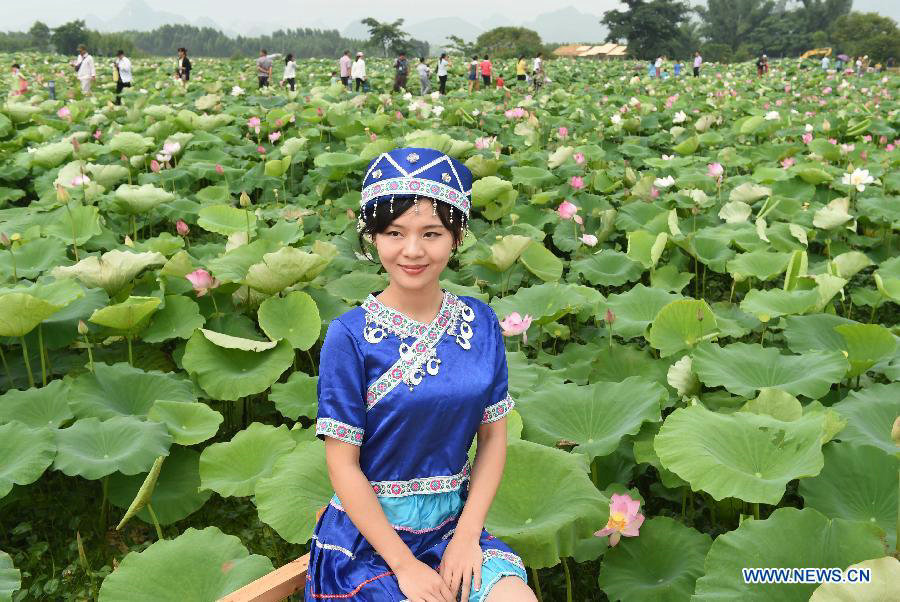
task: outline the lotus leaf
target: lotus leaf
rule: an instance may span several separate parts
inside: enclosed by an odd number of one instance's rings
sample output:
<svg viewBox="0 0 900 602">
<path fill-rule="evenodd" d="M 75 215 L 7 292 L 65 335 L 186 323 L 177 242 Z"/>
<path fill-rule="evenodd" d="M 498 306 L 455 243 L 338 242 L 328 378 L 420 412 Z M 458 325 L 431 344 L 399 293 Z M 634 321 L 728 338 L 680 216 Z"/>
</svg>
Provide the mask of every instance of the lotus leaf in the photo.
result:
<svg viewBox="0 0 900 602">
<path fill-rule="evenodd" d="M 142 340 L 151 343 L 157 343 L 176 338 L 183 339 L 188 339 L 197 328 L 201 328 L 205 324 L 205 319 L 200 313 L 198 304 L 190 298 L 180 295 L 166 295 L 165 300 L 165 305 L 154 314 L 150 323 L 143 331 L 141 335 Z"/>
<path fill-rule="evenodd" d="M 380 291 L 384 289 L 388 282 L 387 278 L 383 275 L 363 272 L 353 272 L 342 276 L 329 282 L 325 286 L 325 290 L 331 295 L 337 298 L 343 299 L 355 303 L 359 303 L 371 293 Z"/>
<path fill-rule="evenodd" d="M 146 422 L 131 416 L 117 416 L 104 421 L 93 418 L 83 418 L 67 428 L 56 431 L 56 441 L 58 450 L 53 467 L 69 476 L 81 476 L 91 481 L 117 472 L 128 475 L 148 471 L 157 457 L 168 455 L 171 438 L 164 425 L 153 422 Z"/>
<path fill-rule="evenodd" d="M 726 263 L 727 269 L 737 280 L 743 280 L 751 276 L 761 280 L 769 280 L 784 272 L 791 257 L 789 253 L 775 253 L 764 251 L 755 251 L 748 253 L 741 253 Z"/>
<path fill-rule="evenodd" d="M 329 260 L 315 253 L 306 252 L 293 247 L 283 247 L 277 251 L 264 255 L 261 262 L 251 265 L 242 283 L 262 293 L 271 295 L 280 292 L 287 287 L 299 282 L 312 280 L 328 266 Z"/>
<path fill-rule="evenodd" d="M 560 558 L 573 555 L 577 541 L 589 536 L 607 521 L 609 501 L 597 489 L 588 477 L 583 457 L 522 440 L 510 440 L 507 451 L 507 461 L 501 483 L 486 520 L 487 531 L 511 545 L 527 566 L 539 568 L 557 565 Z"/>
<path fill-rule="evenodd" d="M 57 209 L 51 213 L 52 221 L 42 226 L 43 233 L 69 244 L 73 243 L 73 236 L 78 245 L 82 245 L 102 232 L 100 224 L 99 211 L 97 207 L 70 202 L 68 206 Z"/>
<path fill-rule="evenodd" d="M 256 230 L 256 217 L 252 212 L 226 205 L 213 205 L 201 209 L 198 214 L 197 224 L 205 230 L 227 236 L 240 232 L 253 234 Z"/>
<path fill-rule="evenodd" d="M 116 571 L 103 581 L 98 598 L 100 602 L 118 602 L 124 600 L 131 602 L 181 602 L 185 600 L 200 602 L 214 602 L 273 570 L 272 562 L 264 556 L 250 555 L 237 537 L 223 534 L 217 527 L 208 527 L 202 530 L 190 528 L 174 539 L 157 541 L 142 552 L 132 552 L 123 559 Z"/>
<path fill-rule="evenodd" d="M 180 445 L 193 445 L 206 441 L 215 435 L 224 419 L 222 415 L 205 404 L 180 401 L 172 401 L 160 399 L 154 402 L 147 415 L 148 419 L 165 424 L 173 438 L 173 442 Z"/>
<path fill-rule="evenodd" d="M 128 157 L 134 157 L 142 155 L 152 148 L 155 144 L 152 138 L 143 136 L 134 132 L 123 131 L 115 134 L 108 144 L 110 150 L 118 154 L 123 154 Z"/>
<path fill-rule="evenodd" d="M 627 339 L 643 336 L 647 328 L 659 313 L 661 309 L 671 302 L 679 299 L 680 295 L 657 289 L 646 287 L 642 284 L 637 284 L 626 293 L 611 295 L 607 301 L 607 307 L 614 313 L 615 319 L 612 330 L 615 334 Z"/>
<path fill-rule="evenodd" d="M 883 556 L 884 549 L 880 539 L 880 529 L 874 525 L 839 519 L 829 519 L 811 507 L 801 510 L 790 507 L 776 509 L 766 520 L 746 520 L 735 530 L 716 537 L 705 560 L 705 575 L 698 579 L 693 599 L 698 602 L 731 599 L 759 602 L 775 600 L 790 602 L 806 602 L 817 584 L 769 584 L 757 583 L 750 587 L 740 578 L 742 568 L 758 567 L 762 558 L 768 567 L 791 568 L 816 567 L 820 568 L 845 567 L 859 561 Z"/>
<path fill-rule="evenodd" d="M 849 214 L 849 206 L 850 202 L 849 198 L 843 197 L 831 201 L 824 207 L 815 212 L 813 220 L 814 227 L 827 230 L 834 229 L 849 223 L 848 229 L 855 230 L 855 221 L 852 215 Z"/>
<path fill-rule="evenodd" d="M 751 289 L 740 303 L 741 310 L 754 316 L 762 322 L 767 322 L 773 318 L 785 315 L 806 313 L 814 308 L 819 298 L 817 290 L 803 290 L 787 291 L 779 289 L 771 289 L 765 290 Z"/>
<path fill-rule="evenodd" d="M 886 455 L 882 450 L 871 446 L 846 443 L 833 443 L 824 447 L 825 466 L 818 476 L 800 481 L 800 493 L 803 497 L 805 507 L 814 508 L 829 517 L 877 524 L 886 533 L 889 549 L 896 548 L 896 529 L 898 498 L 898 471 L 900 464 L 898 458 Z"/>
<path fill-rule="evenodd" d="M 729 195 L 729 201 L 736 201 L 746 203 L 751 203 L 762 198 L 769 197 L 772 193 L 772 189 L 768 187 L 762 186 L 749 182 L 745 182 L 732 189 Z"/>
<path fill-rule="evenodd" d="M 12 602 L 12 595 L 21 587 L 21 574 L 20 570 L 14 567 L 11 557 L 7 553 L 0 550 L 0 601 L 5 602 Z M 2 121 L 0 121 L 0 135 L 2 135 Z M 6 119 L 4 115 L 0 114 L 0 118 Z"/>
<path fill-rule="evenodd" d="M 38 388 L 31 388 L 23 391 L 11 389 L 0 395 L 0 424 L 15 421 L 19 422 L 29 427 L 36 428 L 43 427 L 54 429 L 74 417 L 68 405 L 68 381 L 54 380 L 44 387 Z"/>
<path fill-rule="evenodd" d="M 123 363 L 109 365 L 102 363 L 94 363 L 94 372 L 88 372 L 80 375 L 72 381 L 68 391 L 69 404 L 75 415 L 80 418 L 91 417 L 103 419 L 122 416 L 146 417 L 157 398 L 191 403 L 196 401 L 192 384 L 184 378 L 157 371 L 145 371 Z"/>
<path fill-rule="evenodd" d="M 663 466 L 689 482 L 694 489 L 706 491 L 717 500 L 734 497 L 745 501 L 778 504 L 784 494 L 786 485 L 791 479 L 819 474 L 823 464 L 821 436 L 824 418 L 818 414 L 786 422 L 768 416 L 741 412 L 730 414 L 715 413 L 698 405 L 676 410 L 667 417 L 654 442 L 654 448 Z"/>
<path fill-rule="evenodd" d="M 663 253 L 669 236 L 664 232 L 655 235 L 645 230 L 636 230 L 627 234 L 628 242 L 627 256 L 632 259 L 641 263 L 647 269 L 651 269 L 655 267 Z"/>
<path fill-rule="evenodd" d="M 155 312 L 161 302 L 158 297 L 144 297 L 130 296 L 123 302 L 95 310 L 88 321 L 116 330 L 131 333 L 136 332 L 145 326 L 150 315 Z"/>
<path fill-rule="evenodd" d="M 72 266 L 55 268 L 52 273 L 56 278 L 69 277 L 74 277 L 89 287 L 103 288 L 107 293 L 111 295 L 119 291 L 144 269 L 151 266 L 163 265 L 166 261 L 162 254 L 156 252 L 134 253 L 125 251 L 114 250 L 103 253 L 99 256 L 89 256 Z"/>
<path fill-rule="evenodd" d="M 206 329 L 200 329 L 207 340 L 222 348 L 254 352 L 260 352 L 276 348 L 277 342 L 269 341 L 262 341 L 230 335 Z"/>
<path fill-rule="evenodd" d="M 853 391 L 843 400 L 831 407 L 848 421 L 846 428 L 841 432 L 841 440 L 845 443 L 874 446 L 889 454 L 895 455 L 900 453 L 900 446 L 891 439 L 891 428 L 894 421 L 900 414 L 900 383 L 876 384 L 860 391 Z"/>
<path fill-rule="evenodd" d="M 554 447 L 562 440 L 576 445 L 573 451 L 585 454 L 589 460 L 612 453 L 624 436 L 636 434 L 645 421 L 659 421 L 662 402 L 668 397 L 666 390 L 660 384 L 635 375 L 619 382 L 579 386 L 569 383 L 548 383 L 533 393 L 520 395 L 518 402 L 521 408 L 524 425 L 523 438 Z"/>
<path fill-rule="evenodd" d="M 632 259 L 625 254 L 611 249 L 604 249 L 599 252 L 591 255 L 584 259 L 573 261 L 570 269 L 575 273 L 580 273 L 584 279 L 592 284 L 604 286 L 617 286 L 632 281 L 638 280 L 643 272 L 643 266 L 639 262 Z"/>
<path fill-rule="evenodd" d="M 890 555 L 877 559 L 867 560 L 849 565 L 848 569 L 869 569 L 872 581 L 864 583 L 849 581 L 845 583 L 824 583 L 815 590 L 810 598 L 810 602 L 878 602 L 890 599 L 895 591 L 896 585 L 900 579 L 900 561 Z"/>
<path fill-rule="evenodd" d="M 269 338 L 276 340 L 284 338 L 296 349 L 307 350 L 313 346 L 319 338 L 322 322 L 315 302 L 307 293 L 300 291 L 293 291 L 282 297 L 273 297 L 263 301 L 258 311 L 258 318 L 260 326 Z"/>
<path fill-rule="evenodd" d="M 712 543 L 711 538 L 668 517 L 659 516 L 644 522 L 640 529 L 640 536 L 635 538 L 623 538 L 617 546 L 605 553 L 598 580 L 600 587 L 610 599 L 626 601 L 651 599 L 661 602 L 677 602 L 690 600 L 697 578 L 703 575 L 704 559 Z"/>
<path fill-rule="evenodd" d="M 703 342 L 693 353 L 693 366 L 695 372 L 703 383 L 710 387 L 723 386 L 730 392 L 747 397 L 754 396 L 757 390 L 764 388 L 777 388 L 796 396 L 802 395 L 814 399 L 824 396 L 833 384 L 839 382 L 847 372 L 848 364 L 842 353 L 827 351 L 812 351 L 797 355 L 783 355 L 776 349 L 763 347 L 757 344 L 736 343 L 723 347 Z"/>
<path fill-rule="evenodd" d="M 688 300 L 676 300 L 663 307 L 654 319 L 646 337 L 651 346 L 659 350 L 661 357 L 666 357 L 683 350 L 692 348 L 701 341 L 708 340 L 717 332 L 716 318 L 706 301 Z"/>
<path fill-rule="evenodd" d="M 62 306 L 54 304 L 27 293 L 13 292 L 2 292 L 0 296 L 0 336 L 13 337 L 21 337 L 31 331 L 52 314 L 60 310 Z"/>
<path fill-rule="evenodd" d="M 274 402 L 276 409 L 284 416 L 293 420 L 298 420 L 300 416 L 315 418 L 317 409 L 317 387 L 318 377 L 310 376 L 302 372 L 295 371 L 285 383 L 276 383 L 272 385 L 269 399 Z"/>
<path fill-rule="evenodd" d="M 803 407 L 796 397 L 778 389 L 770 388 L 763 388 L 755 399 L 749 400 L 740 410 L 756 414 L 767 415 L 782 421 L 790 421 L 799 419 L 803 414 Z"/>
<path fill-rule="evenodd" d="M 136 215 L 144 213 L 152 209 L 162 203 L 168 202 L 174 199 L 175 195 L 151 184 L 137 185 L 122 184 L 117 188 L 115 195 L 116 207 L 126 214 Z"/>
<path fill-rule="evenodd" d="M 274 529 L 282 538 L 291 543 L 304 544 L 309 541 L 316 523 L 316 512 L 328 503 L 334 493 L 325 461 L 325 446 L 320 440 L 298 443 L 292 451 L 281 456 L 272 468 L 269 476 L 262 477 L 256 482 L 255 495 L 260 519 Z"/>
<path fill-rule="evenodd" d="M 893 357 L 896 347 L 896 342 L 893 334 L 886 327 L 876 324 L 868 324 L 853 323 L 837 325 L 833 329 L 845 340 L 842 348 L 846 350 L 850 368 L 848 376 L 853 377 L 864 373 L 881 360 Z"/>
<path fill-rule="evenodd" d="M 207 446 L 203 451 L 200 458 L 200 468 L 201 488 L 213 490 L 223 496 L 246 496 L 253 495 L 257 482 L 272 473 L 273 467 L 280 458 L 293 450 L 296 444 L 285 425 L 277 427 L 253 422 L 248 428 L 237 433 L 229 442 L 217 443 Z"/>
<path fill-rule="evenodd" d="M 6 497 L 14 485 L 27 485 L 37 480 L 51 464 L 57 452 L 57 448 L 52 431 L 46 428 L 31 428 L 17 420 L 0 425 L 0 498 Z"/>
</svg>

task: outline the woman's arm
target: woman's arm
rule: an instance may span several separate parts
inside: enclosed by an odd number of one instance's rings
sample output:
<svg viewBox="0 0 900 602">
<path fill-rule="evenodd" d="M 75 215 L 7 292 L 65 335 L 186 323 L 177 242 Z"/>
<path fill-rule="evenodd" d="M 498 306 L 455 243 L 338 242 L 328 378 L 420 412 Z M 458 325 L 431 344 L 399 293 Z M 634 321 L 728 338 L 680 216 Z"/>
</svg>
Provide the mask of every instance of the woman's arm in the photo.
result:
<svg viewBox="0 0 900 602">
<path fill-rule="evenodd" d="M 359 447 L 329 437 L 325 437 L 326 459 L 330 480 L 345 511 L 360 532 L 393 570 L 414 558 L 410 550 L 389 523 L 366 477 L 361 470 L 359 464 Z"/>
<path fill-rule="evenodd" d="M 505 417 L 498 420 L 480 425 L 477 434 L 477 450 L 469 488 L 469 494 L 453 537 L 462 537 L 476 541 L 480 538 L 486 516 L 495 496 L 502 477 L 506 460 L 507 432 L 507 421 Z"/>
</svg>

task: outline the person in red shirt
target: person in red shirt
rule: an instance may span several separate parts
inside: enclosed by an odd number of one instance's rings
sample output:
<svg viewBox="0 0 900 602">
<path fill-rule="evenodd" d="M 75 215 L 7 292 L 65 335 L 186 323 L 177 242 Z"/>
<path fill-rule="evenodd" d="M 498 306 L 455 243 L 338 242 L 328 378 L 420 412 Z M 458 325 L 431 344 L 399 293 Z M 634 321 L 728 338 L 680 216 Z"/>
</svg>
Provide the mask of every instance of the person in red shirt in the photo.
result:
<svg viewBox="0 0 900 602">
<path fill-rule="evenodd" d="M 502 75 L 498 74 L 496 78 L 495 77 L 496 87 L 499 88 L 503 88 L 505 84 Z"/>
<path fill-rule="evenodd" d="M 481 63 L 480 67 L 483 83 L 486 88 L 490 85 L 491 81 L 491 72 L 492 64 L 487 54 L 485 54 Z"/>
</svg>

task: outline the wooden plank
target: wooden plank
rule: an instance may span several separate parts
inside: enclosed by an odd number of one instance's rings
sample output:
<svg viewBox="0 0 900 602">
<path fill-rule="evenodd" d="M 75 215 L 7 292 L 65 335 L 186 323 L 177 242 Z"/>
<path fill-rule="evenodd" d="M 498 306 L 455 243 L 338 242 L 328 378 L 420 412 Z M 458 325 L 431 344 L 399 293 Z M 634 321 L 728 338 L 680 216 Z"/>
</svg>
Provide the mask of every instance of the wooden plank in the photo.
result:
<svg viewBox="0 0 900 602">
<path fill-rule="evenodd" d="M 219 602 L 279 602 L 291 595 L 304 590 L 309 562 L 309 553 L 269 573 L 236 591 L 220 599 Z"/>
</svg>

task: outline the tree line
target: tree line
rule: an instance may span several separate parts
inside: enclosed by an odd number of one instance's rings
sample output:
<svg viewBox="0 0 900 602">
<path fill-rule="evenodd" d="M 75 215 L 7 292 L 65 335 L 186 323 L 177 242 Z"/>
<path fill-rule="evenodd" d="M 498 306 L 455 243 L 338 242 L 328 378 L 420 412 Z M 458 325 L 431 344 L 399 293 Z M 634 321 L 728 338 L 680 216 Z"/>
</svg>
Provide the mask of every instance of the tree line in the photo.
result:
<svg viewBox="0 0 900 602">
<path fill-rule="evenodd" d="M 900 58 L 900 31 L 893 19 L 874 13 L 852 12 L 852 0 L 800 0 L 791 6 L 791 0 L 706 0 L 706 5 L 693 7 L 681 0 L 622 0 L 627 9 L 607 11 L 600 22 L 609 28 L 607 42 L 627 41 L 630 55 L 636 58 L 651 59 L 661 55 L 686 57 L 699 49 L 706 60 L 722 62 L 745 61 L 764 53 L 772 57 L 797 56 L 812 48 L 833 47 L 834 54 L 867 55 L 874 61 L 883 61 L 890 57 Z"/>
</svg>

